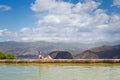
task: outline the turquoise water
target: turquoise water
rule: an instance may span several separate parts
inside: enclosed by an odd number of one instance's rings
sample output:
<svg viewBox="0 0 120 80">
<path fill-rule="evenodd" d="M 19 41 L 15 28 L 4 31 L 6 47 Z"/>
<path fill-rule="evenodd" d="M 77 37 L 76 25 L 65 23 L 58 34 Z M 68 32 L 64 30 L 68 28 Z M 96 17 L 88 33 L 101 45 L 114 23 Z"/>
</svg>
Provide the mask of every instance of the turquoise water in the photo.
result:
<svg viewBox="0 0 120 80">
<path fill-rule="evenodd" d="M 66 63 L 62 64 L 58 63 L 50 64 L 46 63 L 44 64 L 0 64 L 0 80 L 120 80 L 120 64 L 77 64 L 79 63 L 75 64 L 76 63 L 72 64 L 64 64 Z"/>
</svg>

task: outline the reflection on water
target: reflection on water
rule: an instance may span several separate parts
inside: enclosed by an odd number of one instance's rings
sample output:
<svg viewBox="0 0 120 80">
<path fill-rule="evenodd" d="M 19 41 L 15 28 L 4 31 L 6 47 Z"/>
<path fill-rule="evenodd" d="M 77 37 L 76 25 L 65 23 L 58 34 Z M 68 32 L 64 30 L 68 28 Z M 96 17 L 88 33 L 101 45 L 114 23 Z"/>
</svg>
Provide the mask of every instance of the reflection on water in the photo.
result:
<svg viewBox="0 0 120 80">
<path fill-rule="evenodd" d="M 0 64 L 0 80 L 119 80 L 120 78 L 120 64 L 79 64 L 77 63 L 78 64 L 73 63 L 75 64 L 70 64 L 62 63 L 64 64 L 56 63 L 52 64 L 50 63 L 46 63 L 44 64 Z"/>
</svg>

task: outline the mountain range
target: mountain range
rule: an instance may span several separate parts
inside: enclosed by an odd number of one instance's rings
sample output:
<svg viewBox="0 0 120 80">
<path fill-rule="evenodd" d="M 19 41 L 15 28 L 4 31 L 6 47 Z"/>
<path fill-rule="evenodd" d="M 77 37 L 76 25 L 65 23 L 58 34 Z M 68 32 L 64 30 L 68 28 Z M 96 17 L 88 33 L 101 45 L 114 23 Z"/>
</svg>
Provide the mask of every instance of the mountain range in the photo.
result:
<svg viewBox="0 0 120 80">
<path fill-rule="evenodd" d="M 43 56 L 45 56 L 49 54 L 50 52 L 55 51 L 69 51 L 71 53 L 77 54 L 83 51 L 85 48 L 84 48 L 85 46 L 80 45 L 82 44 L 74 43 L 70 43 L 54 42 L 47 42 L 43 41 L 33 42 L 21 42 L 9 41 L 7 42 L 0 42 L 0 51 L 5 52 L 13 53 L 16 57 L 17 55 L 17 58 L 37 58 L 38 54 L 38 51 L 41 51 Z"/>
<path fill-rule="evenodd" d="M 98 45 L 97 46 L 99 47 L 96 47 L 96 45 L 88 44 L 74 43 L 70 43 L 54 42 L 47 42 L 43 41 L 33 42 L 21 42 L 9 41 L 7 42 L 0 42 L 0 51 L 3 52 L 8 52 L 13 54 L 18 58 L 37 58 L 38 54 L 38 51 L 41 51 L 43 56 L 47 56 L 50 53 L 54 51 L 67 51 L 72 54 L 74 60 L 75 59 L 111 59 L 109 58 L 113 59 L 120 58 L 120 45 L 117 45 L 113 46 L 106 44 L 108 45 L 102 45 L 104 46 Z M 65 56 L 61 53 L 62 55 L 60 56 Z M 56 54 L 55 52 L 53 55 Z"/>
<path fill-rule="evenodd" d="M 96 48 L 91 48 L 82 52 L 83 53 L 80 53 L 74 56 L 75 59 L 120 59 L 120 45 L 113 46 L 103 45 L 104 46 L 94 47 Z"/>
</svg>

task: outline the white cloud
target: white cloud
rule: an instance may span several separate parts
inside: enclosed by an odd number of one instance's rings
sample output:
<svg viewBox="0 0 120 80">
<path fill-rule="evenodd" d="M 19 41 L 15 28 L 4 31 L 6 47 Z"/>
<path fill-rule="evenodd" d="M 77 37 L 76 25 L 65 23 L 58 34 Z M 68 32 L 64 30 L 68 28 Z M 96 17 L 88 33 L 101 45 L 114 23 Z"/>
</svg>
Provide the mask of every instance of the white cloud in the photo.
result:
<svg viewBox="0 0 120 80">
<path fill-rule="evenodd" d="M 31 9 L 36 12 L 48 10 L 52 8 L 56 5 L 55 0 L 36 0 L 34 4 L 33 3 Z"/>
<path fill-rule="evenodd" d="M 0 41 L 7 41 L 16 40 L 16 36 L 14 32 L 12 32 L 7 29 L 2 29 L 4 30 L 0 30 Z"/>
<path fill-rule="evenodd" d="M 120 7 L 120 0 L 113 0 L 113 5 L 119 7 Z"/>
<path fill-rule="evenodd" d="M 97 7 L 101 4 L 93 1 L 89 1 L 84 4 L 80 3 L 80 2 L 76 4 L 74 8 L 73 9 L 74 12 L 84 13 L 88 13 L 91 12 L 97 8 Z"/>
<path fill-rule="evenodd" d="M 43 14 L 43 16 L 37 17 L 38 19 L 38 21 L 35 28 L 24 28 L 22 29 L 17 33 L 10 32 L 14 35 L 17 35 L 15 36 L 10 36 L 13 37 L 11 40 L 22 41 L 37 41 L 41 40 L 50 41 L 63 41 L 68 42 L 66 41 L 73 42 L 92 43 L 106 41 L 115 41 L 120 40 L 120 15 L 112 14 L 114 15 L 109 15 L 102 9 L 97 8 L 99 7 L 100 3 L 90 0 L 87 1 L 83 3 L 72 4 L 72 3 L 60 1 L 52 0 L 37 0 L 31 5 L 31 9 L 35 12 L 35 16 L 36 14 L 40 15 Z M 1 32 L 3 34 L 1 35 L 6 35 Z M 44 14 L 45 12 L 45 16 Z"/>
<path fill-rule="evenodd" d="M 5 11 L 11 10 L 11 7 L 6 5 L 0 5 L 0 10 Z"/>
<path fill-rule="evenodd" d="M 68 13 L 71 11 L 68 11 L 72 9 L 70 9 L 72 6 L 72 4 L 66 2 L 53 0 L 36 0 L 34 4 L 32 4 L 31 9 L 36 12 L 47 11 L 53 13 L 60 13 L 65 12 L 63 13 Z"/>
<path fill-rule="evenodd" d="M 85 43 L 86 42 L 93 42 L 106 41 L 110 41 L 110 38 L 114 37 L 113 41 L 119 38 L 117 38 L 120 33 L 118 31 L 119 25 L 118 27 L 118 23 L 120 25 L 119 15 L 113 15 L 111 16 L 107 14 L 106 13 L 104 10 L 100 9 L 98 9 L 98 7 L 101 3 L 96 2 L 91 0 L 89 0 L 84 3 L 80 3 L 80 2 L 76 4 L 69 3 L 61 1 L 58 2 L 54 0 L 50 0 L 47 2 L 51 1 L 51 3 L 47 4 L 43 4 L 38 1 L 43 1 L 41 0 L 36 0 L 37 3 L 33 4 L 31 8 L 33 7 L 37 8 L 36 9 L 35 13 L 36 12 L 40 11 L 38 12 L 48 11 L 47 15 L 46 15 L 42 17 L 44 19 L 39 19 L 38 22 L 37 26 L 39 26 L 35 29 L 39 28 L 39 31 L 41 31 L 41 36 L 45 36 L 49 38 L 49 39 L 53 39 L 57 37 L 58 38 L 57 40 L 63 39 L 64 42 L 65 37 L 67 41 L 80 41 Z M 49 8 L 38 6 L 41 4 L 45 6 L 50 6 Z M 114 35 L 109 32 L 115 32 L 113 33 L 118 35 L 117 36 Z M 113 28 L 114 25 L 114 30 Z M 39 14 L 41 14 L 40 12 Z M 117 26 L 118 28 L 116 28 Z M 114 21 L 115 20 L 117 21 Z"/>
<path fill-rule="evenodd" d="M 4 30 L 0 30 L 0 36 L 9 35 L 12 33 L 8 30 L 6 29 L 2 29 Z"/>
</svg>

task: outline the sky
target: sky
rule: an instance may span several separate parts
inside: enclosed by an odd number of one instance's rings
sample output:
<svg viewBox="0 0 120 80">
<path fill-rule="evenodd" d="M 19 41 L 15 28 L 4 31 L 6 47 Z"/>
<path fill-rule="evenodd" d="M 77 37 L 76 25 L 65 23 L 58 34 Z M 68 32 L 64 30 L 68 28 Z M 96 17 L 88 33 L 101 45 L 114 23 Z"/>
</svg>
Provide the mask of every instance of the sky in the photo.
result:
<svg viewBox="0 0 120 80">
<path fill-rule="evenodd" d="M 112 42 L 120 41 L 120 0 L 0 0 L 0 42 L 5 41 L 10 41 L 27 42 L 40 41 L 59 42 L 70 42 L 91 43 Z"/>
</svg>

